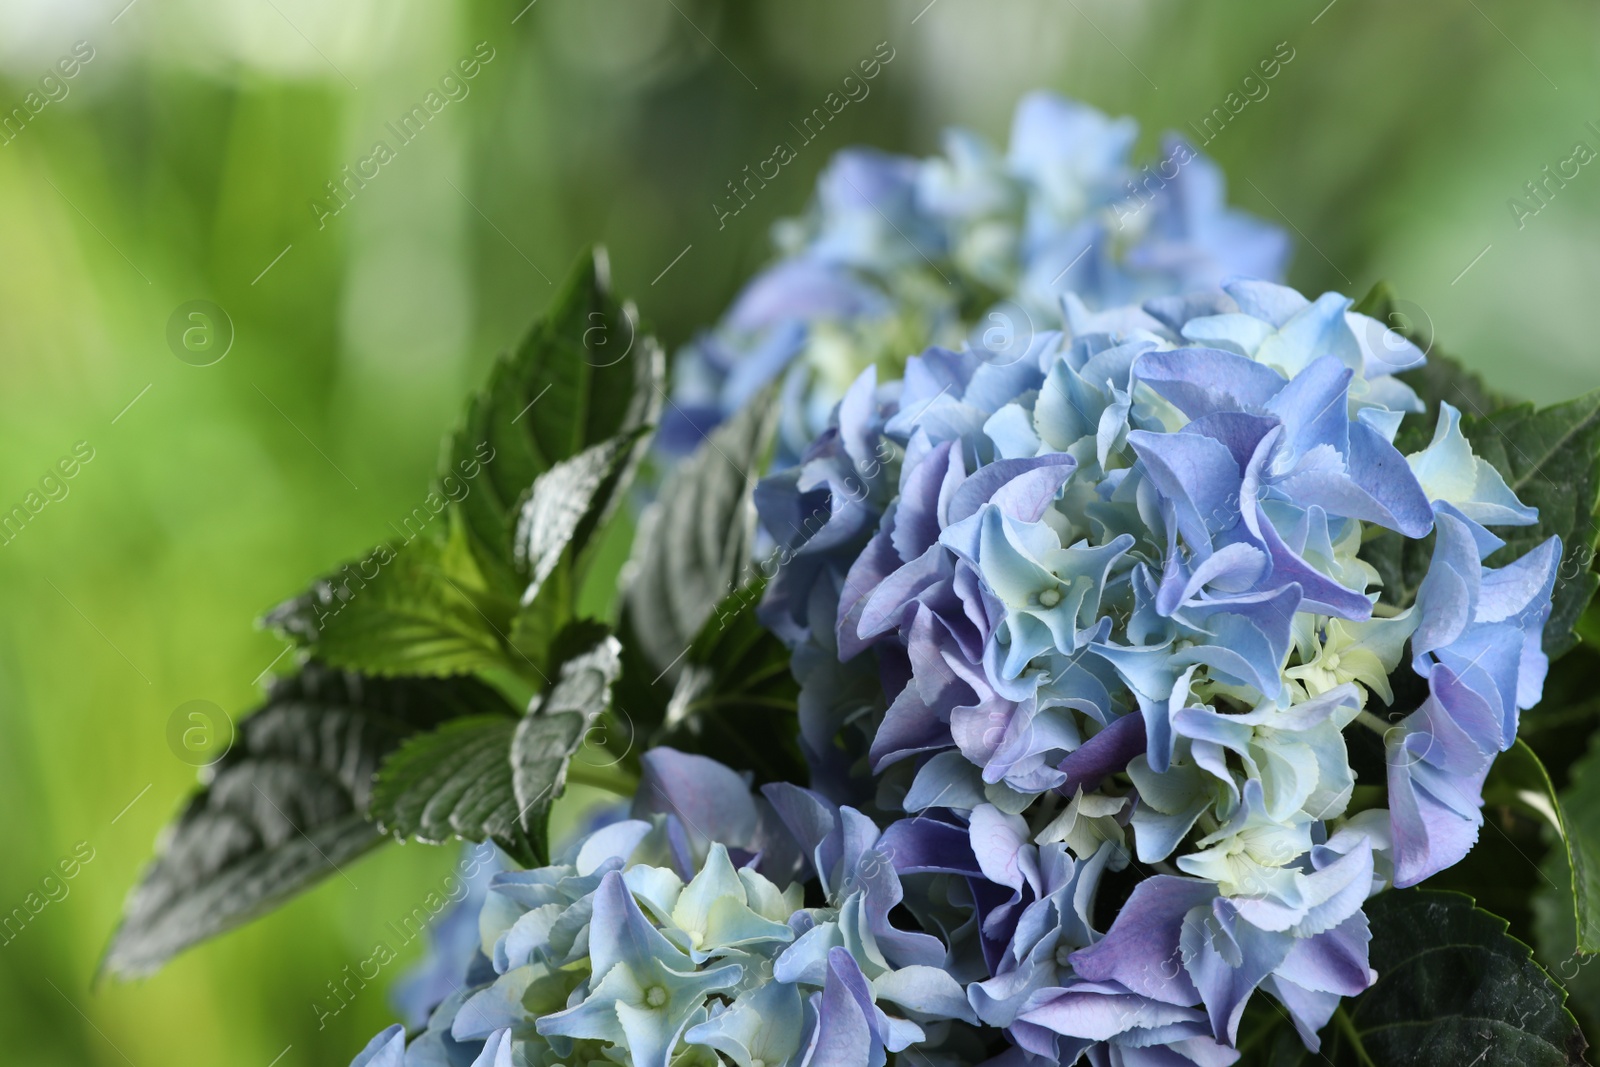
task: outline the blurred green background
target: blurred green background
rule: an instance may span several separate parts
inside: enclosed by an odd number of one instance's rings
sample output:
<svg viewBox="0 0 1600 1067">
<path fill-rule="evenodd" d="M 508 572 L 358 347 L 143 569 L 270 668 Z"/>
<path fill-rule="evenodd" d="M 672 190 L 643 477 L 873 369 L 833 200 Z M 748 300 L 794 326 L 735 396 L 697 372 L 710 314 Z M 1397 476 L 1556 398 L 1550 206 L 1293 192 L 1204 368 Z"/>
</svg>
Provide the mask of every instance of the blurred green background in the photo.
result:
<svg viewBox="0 0 1600 1067">
<path fill-rule="evenodd" d="M 1520 227 L 1508 201 L 1584 142 L 1600 148 L 1599 13 L 1577 0 L 1190 4 L 1174 0 L 938 0 L 741 3 L 706 0 L 386 0 L 323 4 L 302 0 L 0 0 L 0 112 L 57 96 L 0 135 L 0 509 L 20 503 L 80 441 L 94 456 L 0 553 L 0 826 L 0 913 L 20 904 L 82 841 L 93 853 L 68 890 L 0 951 L 0 1058 L 13 1064 L 342 1065 L 391 1015 L 378 987 L 319 1029 L 313 1002 L 450 868 L 453 850 L 390 847 L 267 920 L 185 955 L 149 981 L 90 988 L 96 962 L 155 835 L 195 780 L 167 743 L 168 716 L 192 698 L 244 711 L 282 646 L 251 620 L 328 566 L 365 550 L 423 498 L 440 436 L 492 358 L 539 312 L 582 245 L 606 242 L 617 281 L 672 348 L 714 317 L 768 252 L 767 224 L 800 209 L 830 152 L 856 141 L 927 154 L 945 124 L 966 123 L 1002 141 L 1016 96 L 1045 85 L 1141 120 L 1145 141 L 1200 120 L 1285 40 L 1295 59 L 1206 149 L 1227 167 L 1233 201 L 1296 230 L 1295 284 L 1356 294 L 1386 277 L 1430 319 L 1443 344 L 1504 389 L 1546 402 L 1600 384 L 1592 305 L 1600 262 L 1600 168 L 1586 167 Z M 851 106 L 746 211 L 719 230 L 712 203 L 883 40 L 896 52 L 866 100 Z M 320 219 L 311 202 L 476 49 L 479 73 L 335 215 Z M 226 359 L 201 368 L 176 359 L 165 338 L 175 308 L 199 298 L 222 306 L 236 331 Z M 40 85 L 79 41 L 76 75 Z"/>
</svg>

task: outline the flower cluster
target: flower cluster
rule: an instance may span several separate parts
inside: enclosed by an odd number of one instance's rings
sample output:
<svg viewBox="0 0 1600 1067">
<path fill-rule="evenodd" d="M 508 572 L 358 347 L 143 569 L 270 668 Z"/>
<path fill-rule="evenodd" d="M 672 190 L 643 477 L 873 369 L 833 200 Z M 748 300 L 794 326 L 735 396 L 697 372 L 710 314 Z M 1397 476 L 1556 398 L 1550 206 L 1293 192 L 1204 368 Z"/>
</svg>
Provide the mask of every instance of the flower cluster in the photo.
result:
<svg viewBox="0 0 1600 1067">
<path fill-rule="evenodd" d="M 1021 102 L 1006 155 L 958 130 L 930 161 L 846 151 L 823 174 L 812 215 L 778 228 L 783 257 L 748 286 L 722 324 L 683 353 L 663 445 L 687 445 L 773 379 L 783 379 L 779 458 L 754 493 L 769 559 L 760 618 L 791 650 L 809 787 L 777 781 L 755 792 L 737 769 L 665 747 L 645 751 L 631 810 L 607 813 L 548 867 L 497 870 L 441 935 L 441 961 L 407 993 L 414 1037 L 393 1026 L 354 1061 L 368 1067 L 881 1067 L 902 1051 L 933 1067 L 1235 1063 L 1245 1008 L 1262 993 L 1314 1049 L 1341 1000 L 1370 988 L 1368 898 L 1418 882 L 1462 860 L 1478 838 L 1486 775 L 1545 685 L 1543 638 L 1562 548 L 1556 537 L 1507 562 L 1493 528 L 1538 522 L 1492 465 L 1474 454 L 1455 407 L 1437 404 L 1432 442 L 1408 455 L 1395 446 L 1404 419 L 1429 409 L 1398 374 L 1425 364 L 1423 351 L 1334 292 L 1312 299 L 1272 282 L 1287 252 L 1279 231 L 1226 208 L 1217 169 L 1176 140 L 1155 172 L 1130 167 L 1134 125 L 1045 93 Z M 1427 571 L 1375 565 L 1398 544 Z M 1356 781 L 1381 759 L 1386 781 Z"/>
<path fill-rule="evenodd" d="M 889 915 L 905 898 L 886 837 L 866 815 L 796 786 L 776 783 L 754 798 L 740 775 L 708 758 L 658 748 L 648 752 L 633 815 L 585 835 L 552 867 L 496 873 L 477 917 L 482 949 L 457 990 L 434 1007 L 424 1032 L 409 1043 L 399 1024 L 379 1033 L 352 1066 L 622 1064 L 644 1067 L 719 1067 L 718 1053 L 739 1067 L 856 1063 L 882 1066 L 887 1053 L 946 1039 L 951 1020 L 977 1024 L 962 984 L 946 969 L 948 954 L 940 938 L 896 927 Z M 818 906 L 805 908 L 801 873 L 817 885 Z"/>
<path fill-rule="evenodd" d="M 861 148 L 840 152 L 823 172 L 809 216 L 776 227 L 780 258 L 749 283 L 716 329 L 701 336 L 678 355 L 674 395 L 658 440 L 667 451 L 686 451 L 764 385 L 782 376 L 784 397 L 779 463 L 792 462 L 819 430 L 849 383 L 868 365 L 898 374 L 905 356 L 932 343 L 955 344 L 972 329 L 975 345 L 1004 353 L 1027 347 L 1035 332 L 1060 327 L 1062 298 L 1095 309 L 1216 285 L 1231 275 L 1279 278 L 1289 246 L 1279 229 L 1227 207 L 1221 170 L 1176 136 L 1168 137 L 1160 160 L 1139 168 L 1130 161 L 1137 125 L 1042 91 L 1024 98 L 1017 109 L 1006 154 L 969 131 L 947 131 L 944 155 L 919 160 Z"/>
<path fill-rule="evenodd" d="M 355 1067 L 617 1064 L 640 1067 L 882 1067 L 900 1051 L 936 1067 L 1235 1063 L 1244 1008 L 1259 992 L 1272 999 L 1312 1050 L 1341 1000 L 1372 984 L 1364 902 L 1386 887 L 1410 885 L 1460 860 L 1477 838 L 1485 775 L 1544 685 L 1542 638 L 1561 547 L 1554 539 L 1499 568 L 1483 562 L 1504 543 L 1488 529 L 1537 519 L 1464 437 L 1457 410 L 1442 403 L 1432 443 L 1407 456 L 1393 445 L 1402 419 L 1424 405 L 1393 372 L 1422 365 L 1424 353 L 1334 293 L 1312 300 L 1272 283 L 1233 281 L 1222 288 L 1094 314 L 1069 303 L 1065 330 L 1038 335 L 1015 361 L 934 347 L 909 360 L 902 381 L 862 372 L 802 460 L 759 486 L 760 518 L 780 548 L 761 612 L 792 649 L 812 788 L 772 782 L 753 794 L 744 776 L 707 758 L 660 747 L 645 752 L 633 807 L 579 839 L 550 867 L 494 873 L 478 912 L 475 958 L 411 1038 L 398 1025 L 375 1037 Z M 1431 565 L 1415 590 L 1385 588 L 1362 548 L 1382 532 L 1431 544 Z M 1369 788 L 1358 802 L 1349 744 L 1387 753 L 1387 805 Z"/>
<path fill-rule="evenodd" d="M 902 381 L 861 373 L 800 463 L 762 483 L 757 504 L 784 563 L 766 590 L 765 619 L 790 644 L 802 688 L 802 736 L 817 788 L 875 811 L 903 811 L 901 874 L 935 870 L 968 878 L 984 977 L 967 985 L 968 1004 L 1031 1062 L 1128 1062 L 1133 1050 L 1161 1044 L 1199 1064 L 1230 1063 L 1245 1005 L 1258 989 L 1276 1000 L 1311 1049 L 1341 999 L 1371 985 L 1363 901 L 1388 885 L 1408 886 L 1462 859 L 1477 837 L 1485 774 L 1541 691 L 1547 662 L 1540 645 L 1561 550 L 1555 538 L 1500 568 L 1483 563 L 1503 542 L 1487 528 L 1536 521 L 1490 464 L 1473 455 L 1454 408 L 1441 403 L 1433 443 L 1407 456 L 1393 445 L 1402 417 L 1425 407 L 1395 373 L 1423 364 L 1423 352 L 1334 293 L 1313 300 L 1273 283 L 1234 280 L 1220 289 L 1092 314 L 1069 301 L 1064 331 L 1038 335 L 1016 359 L 932 347 L 909 361 Z M 1431 564 L 1418 590 L 1384 589 L 1362 546 L 1380 533 L 1432 541 Z M 1347 736 L 1387 751 L 1387 798 L 1356 801 Z M 1093 887 L 1103 870 L 1135 884 L 1101 931 L 1094 926 Z M 964 837 L 978 868 L 964 871 L 948 846 L 933 860 L 923 839 Z M 1390 676 L 1414 678 L 1419 697 L 1408 703 L 1391 689 Z"/>
</svg>

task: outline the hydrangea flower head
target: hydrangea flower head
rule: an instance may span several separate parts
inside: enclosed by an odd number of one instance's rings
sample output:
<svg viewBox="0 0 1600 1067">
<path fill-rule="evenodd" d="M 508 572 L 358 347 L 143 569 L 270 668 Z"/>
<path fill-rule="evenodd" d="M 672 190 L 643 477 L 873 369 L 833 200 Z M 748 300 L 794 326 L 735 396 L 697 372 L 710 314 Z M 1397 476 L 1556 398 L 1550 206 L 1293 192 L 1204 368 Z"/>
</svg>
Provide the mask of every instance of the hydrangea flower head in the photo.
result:
<svg viewBox="0 0 1600 1067">
<path fill-rule="evenodd" d="M 708 759 L 658 747 L 644 755 L 645 772 L 631 817 L 581 837 L 551 867 L 495 873 L 478 916 L 482 968 L 434 1010 L 425 1030 L 408 1044 L 400 1026 L 381 1032 L 357 1058 L 356 1065 L 539 1065 L 609 1063 L 640 1067 L 716 1066 L 719 1053 L 741 1067 L 836 1064 L 883 1067 L 888 1053 L 936 1041 L 917 1021 L 975 1021 L 964 987 L 947 971 L 947 947 L 938 937 L 896 928 L 888 914 L 906 898 L 878 826 L 855 809 L 838 807 L 796 786 L 769 786 L 768 798 L 754 796 L 738 774 Z M 798 876 L 818 881 L 824 904 L 807 908 Z"/>
<path fill-rule="evenodd" d="M 973 1010 L 1031 1055 L 1099 1058 L 1097 1017 L 1148 1018 L 1146 1040 L 1208 1063 L 1235 1043 L 1243 1008 L 1257 990 L 1275 998 L 1311 1047 L 1339 1001 L 1371 984 L 1363 901 L 1388 885 L 1411 885 L 1463 858 L 1481 826 L 1481 788 L 1493 758 L 1514 743 L 1519 713 L 1538 700 L 1547 664 L 1540 645 L 1561 549 L 1556 538 L 1498 569 L 1482 563 L 1503 542 L 1488 528 L 1537 520 L 1461 433 L 1457 411 L 1442 404 L 1432 444 L 1408 456 L 1393 445 L 1402 418 L 1425 407 L 1396 373 L 1422 365 L 1425 354 L 1333 292 L 1312 300 L 1274 283 L 1234 280 L 1216 289 L 1095 312 L 1068 298 L 1062 331 L 1039 335 L 1013 359 L 979 348 L 931 348 L 910 359 L 900 381 L 861 374 L 798 465 L 764 481 L 757 502 L 784 564 L 768 587 L 763 616 L 794 647 L 805 745 L 818 787 L 908 813 L 911 825 L 964 827 L 986 888 L 973 890 L 987 977 L 967 986 Z M 1413 600 L 1383 586 L 1361 547 L 1375 531 L 1434 541 L 1432 565 Z M 1346 734 L 1373 729 L 1388 751 L 1388 808 L 1357 809 Z M 1130 864 L 1139 883 L 1106 931 L 1063 892 Z M 1412 672 L 1427 698 L 1398 705 L 1390 675 Z M 1045 914 L 1047 937 L 1019 916 Z M 1136 1012 L 1116 998 L 1145 998 Z"/>
<path fill-rule="evenodd" d="M 1064 293 L 1093 310 L 1218 284 L 1235 273 L 1276 279 L 1287 261 L 1288 243 L 1283 231 L 1227 207 L 1220 170 L 1186 143 L 1169 136 L 1158 160 L 1138 168 L 1130 158 L 1138 127 L 1052 93 L 1036 92 L 1020 101 L 1004 154 L 968 130 L 949 130 L 942 155 L 920 160 L 862 148 L 842 151 L 824 168 L 809 215 L 776 226 L 779 259 L 750 282 L 715 329 L 699 337 L 678 356 L 674 396 L 659 439 L 665 449 L 687 450 L 765 384 L 782 376 L 785 396 L 779 464 L 794 462 L 854 378 L 868 365 L 899 375 L 905 354 L 930 342 L 955 345 L 970 333 L 992 348 L 1024 348 L 1035 332 L 1059 327 Z"/>
</svg>

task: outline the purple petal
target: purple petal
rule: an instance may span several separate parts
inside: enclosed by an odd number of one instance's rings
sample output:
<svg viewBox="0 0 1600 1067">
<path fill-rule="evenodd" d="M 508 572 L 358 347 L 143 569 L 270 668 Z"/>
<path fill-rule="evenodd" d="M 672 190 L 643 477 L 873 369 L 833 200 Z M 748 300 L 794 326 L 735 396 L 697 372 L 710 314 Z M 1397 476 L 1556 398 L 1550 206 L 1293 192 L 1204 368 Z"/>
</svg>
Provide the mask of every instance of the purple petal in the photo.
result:
<svg viewBox="0 0 1600 1067">
<path fill-rule="evenodd" d="M 634 815 L 639 818 L 654 814 L 675 814 L 704 848 L 713 842 L 746 849 L 754 842 L 758 821 L 757 809 L 746 780 L 727 766 L 707 757 L 680 752 L 664 746 L 647 750 L 641 757 L 641 780 L 634 802 Z"/>
<path fill-rule="evenodd" d="M 886 1057 L 875 1019 L 876 1009 L 872 1002 L 870 990 L 857 965 L 846 950 L 836 947 L 828 953 L 828 970 L 818 1009 L 815 1030 L 801 1060 L 801 1067 L 882 1067 Z"/>
<path fill-rule="evenodd" d="M 1143 716 L 1135 713 L 1121 716 L 1063 759 L 1057 768 L 1067 775 L 1067 780 L 1057 789 L 1061 794 L 1070 797 L 1080 789 L 1086 792 L 1093 791 L 1105 777 L 1121 772 L 1133 758 L 1146 751 L 1146 730 Z"/>
<path fill-rule="evenodd" d="M 1180 939 L 1185 917 L 1192 908 L 1209 905 L 1218 895 L 1215 883 L 1166 875 L 1157 875 L 1138 884 L 1106 934 L 1097 944 L 1073 953 L 1070 961 L 1080 975 L 1092 981 L 1115 981 L 1140 994 L 1171 1004 L 1188 1005 L 1199 1001 L 1199 992 L 1184 970 Z"/>
</svg>

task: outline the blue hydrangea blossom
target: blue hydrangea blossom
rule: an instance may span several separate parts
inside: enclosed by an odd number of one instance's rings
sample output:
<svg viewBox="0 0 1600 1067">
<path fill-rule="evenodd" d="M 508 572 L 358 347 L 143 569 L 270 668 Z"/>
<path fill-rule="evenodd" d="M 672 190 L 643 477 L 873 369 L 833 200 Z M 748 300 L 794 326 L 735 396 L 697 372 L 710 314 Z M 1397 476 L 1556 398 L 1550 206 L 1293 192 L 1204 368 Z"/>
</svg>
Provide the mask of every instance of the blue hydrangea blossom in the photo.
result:
<svg viewBox="0 0 1600 1067">
<path fill-rule="evenodd" d="M 550 867 L 496 873 L 478 916 L 482 957 L 490 966 L 483 980 L 458 990 L 436 1008 L 425 1030 L 408 1044 L 402 1026 L 383 1031 L 353 1062 L 364 1065 L 508 1065 L 606 1062 L 648 1067 L 717 1064 L 719 1053 L 741 1067 L 779 1067 L 802 1064 L 883 1067 L 888 1053 L 940 1040 L 918 1021 L 946 1025 L 952 1019 L 977 1024 L 964 987 L 947 969 L 948 950 L 939 937 L 895 927 L 888 913 L 905 898 L 891 853 L 878 846 L 883 834 L 867 816 L 796 787 L 776 785 L 757 798 L 735 772 L 708 759 L 661 748 L 648 751 L 634 815 L 583 836 Z M 825 904 L 805 908 L 801 874 L 819 882 Z"/>
<path fill-rule="evenodd" d="M 1023 348 L 1035 332 L 1060 327 L 1063 295 L 1093 310 L 1211 286 L 1235 274 L 1277 279 L 1287 260 L 1288 242 L 1282 230 L 1227 207 L 1221 170 L 1176 136 L 1166 139 L 1159 158 L 1140 168 L 1130 158 L 1138 127 L 1052 93 L 1036 92 L 1020 101 L 1004 154 L 968 130 L 947 131 L 942 155 L 920 160 L 862 148 L 842 151 L 822 171 L 810 213 L 775 227 L 779 259 L 749 282 L 719 324 L 678 353 L 674 391 L 658 441 L 666 450 L 686 450 L 766 384 L 782 377 L 784 396 L 779 463 L 792 462 L 826 422 L 829 412 L 861 370 L 874 364 L 898 375 L 906 355 L 930 343 L 956 344 L 971 331 L 991 348 Z"/>
<path fill-rule="evenodd" d="M 1036 336 L 1020 356 L 934 347 L 909 360 L 900 381 L 860 374 L 799 464 L 763 482 L 757 501 L 782 563 L 762 607 L 769 624 L 791 644 L 802 689 L 802 737 L 818 788 L 912 814 L 887 836 L 967 828 L 976 866 L 896 859 L 903 874 L 934 869 L 990 883 L 973 891 L 987 976 L 967 986 L 972 1009 L 1029 1055 L 1103 1062 L 1113 1049 L 1162 1045 L 1197 1062 L 1226 1062 L 1245 1006 L 1257 991 L 1276 999 L 1311 1048 L 1340 1000 L 1371 984 L 1363 901 L 1390 885 L 1408 886 L 1458 861 L 1477 839 L 1484 777 L 1543 688 L 1542 636 L 1561 548 L 1555 538 L 1499 569 L 1481 562 L 1504 542 L 1487 528 L 1537 521 L 1488 463 L 1472 454 L 1455 410 L 1443 404 L 1432 444 L 1408 456 L 1393 445 L 1402 418 L 1424 406 L 1395 373 L 1422 365 L 1424 353 L 1332 292 L 1313 300 L 1270 282 L 1232 281 L 1217 289 L 1096 312 L 1067 300 L 1062 331 Z M 1360 549 L 1373 530 L 1434 540 L 1433 563 L 1412 604 L 1395 604 Z M 1090 865 L 1144 876 L 1106 931 L 1060 895 Z M 1373 729 L 1387 748 L 1389 808 L 1355 810 L 1346 731 Z M 1429 694 L 1420 705 L 1396 706 L 1389 676 L 1412 670 Z M 1045 938 L 1014 918 L 1044 907 L 1056 928 Z M 1111 1033 L 1095 1019 L 1149 1019 L 1144 1030 Z"/>
</svg>

